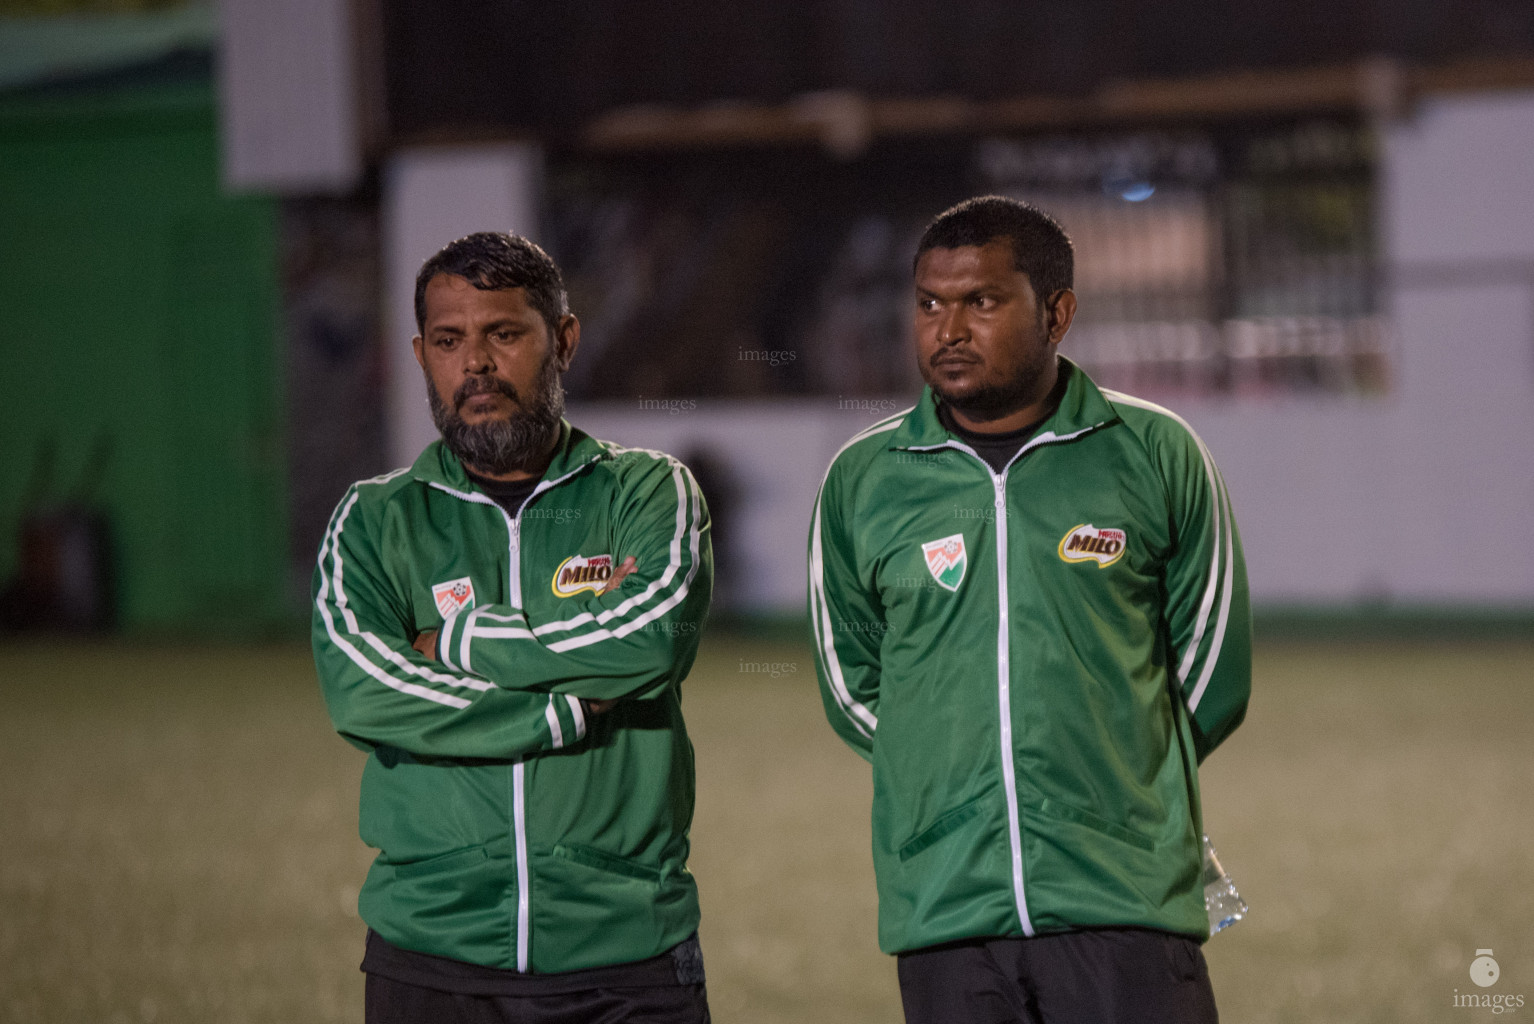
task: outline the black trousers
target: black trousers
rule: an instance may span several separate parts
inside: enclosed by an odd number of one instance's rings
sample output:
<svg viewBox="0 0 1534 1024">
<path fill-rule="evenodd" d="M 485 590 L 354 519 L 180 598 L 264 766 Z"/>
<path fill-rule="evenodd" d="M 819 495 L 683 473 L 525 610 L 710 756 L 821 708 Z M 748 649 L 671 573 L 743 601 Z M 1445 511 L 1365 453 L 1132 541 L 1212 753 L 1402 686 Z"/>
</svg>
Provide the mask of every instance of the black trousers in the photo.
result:
<svg viewBox="0 0 1534 1024">
<path fill-rule="evenodd" d="M 898 956 L 898 975 L 907 1024 L 1217 1024 L 1218 1018 L 1205 961 L 1197 941 L 1159 931 L 1127 928 L 1086 930 L 1024 939 L 977 940 L 914 951 Z"/>
<path fill-rule="evenodd" d="M 627 988 L 588 989 L 575 992 L 530 996 L 476 995 L 450 993 L 370 974 L 366 975 L 365 1024 L 710 1024 L 704 984 Z"/>
</svg>

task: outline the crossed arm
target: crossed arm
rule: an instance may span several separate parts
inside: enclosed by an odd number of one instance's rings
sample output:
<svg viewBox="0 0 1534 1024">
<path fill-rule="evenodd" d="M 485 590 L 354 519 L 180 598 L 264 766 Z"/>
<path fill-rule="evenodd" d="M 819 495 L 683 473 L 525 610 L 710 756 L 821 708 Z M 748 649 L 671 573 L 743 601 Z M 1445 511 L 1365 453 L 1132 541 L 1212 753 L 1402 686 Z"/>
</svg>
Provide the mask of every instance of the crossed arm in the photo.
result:
<svg viewBox="0 0 1534 1024">
<path fill-rule="evenodd" d="M 424 658 L 430 661 L 436 661 L 436 650 L 439 630 L 435 629 L 428 629 L 417 634 L 411 646 Z M 617 589 L 627 577 L 635 571 L 636 559 L 631 556 L 625 558 L 606 585 L 598 592 L 598 596 L 606 595 Z M 587 714 L 601 714 L 611 709 L 617 702 L 618 698 L 611 698 L 603 700 L 593 700 L 585 698 L 578 698 Z"/>
<path fill-rule="evenodd" d="M 390 747 L 423 757 L 508 759 L 561 749 L 585 738 L 588 714 L 605 712 L 619 699 L 644 699 L 666 690 L 691 662 L 712 582 L 707 513 L 695 483 L 680 464 L 658 461 L 637 480 L 631 479 L 614 502 L 612 547 L 630 552 L 604 592 L 567 602 L 563 620 L 533 622 L 522 608 L 489 603 L 449 617 L 439 628 L 421 632 L 380 548 L 392 534 L 378 506 L 358 506 L 355 488 L 340 504 L 328 530 L 315 573 L 314 652 L 322 690 L 336 730 L 360 748 Z"/>
</svg>

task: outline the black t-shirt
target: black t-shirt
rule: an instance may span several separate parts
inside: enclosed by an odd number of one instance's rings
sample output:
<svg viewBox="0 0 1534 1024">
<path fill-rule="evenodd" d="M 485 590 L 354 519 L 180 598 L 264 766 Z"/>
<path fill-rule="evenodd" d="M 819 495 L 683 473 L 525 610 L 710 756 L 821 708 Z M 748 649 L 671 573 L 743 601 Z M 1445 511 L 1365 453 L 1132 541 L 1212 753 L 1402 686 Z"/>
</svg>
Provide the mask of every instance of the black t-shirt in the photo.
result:
<svg viewBox="0 0 1534 1024">
<path fill-rule="evenodd" d="M 957 425 L 948 406 L 939 404 L 938 417 L 943 426 L 970 447 L 998 474 L 1036 432 L 1048 416 L 1018 429 L 1000 433 L 976 433 Z"/>
<path fill-rule="evenodd" d="M 949 407 L 940 402 L 937 411 L 940 423 L 976 452 L 996 473 L 1000 472 L 1032 437 L 1058 406 L 1065 389 L 1070 371 L 1067 364 L 1061 364 L 1057 379 L 1051 393 L 1047 412 L 1035 422 L 1014 430 L 1000 433 L 979 433 L 968 430 L 957 424 Z"/>
<path fill-rule="evenodd" d="M 468 995 L 526 997 L 565 994 L 600 988 L 666 987 L 704 983 L 703 961 L 696 934 L 659 956 L 631 963 L 553 974 L 532 974 L 474 964 L 399 948 L 369 929 L 361 970 L 400 982 L 434 990 Z"/>
<path fill-rule="evenodd" d="M 510 515 L 515 516 L 522 505 L 542 481 L 537 477 L 515 481 L 499 481 L 484 477 L 465 467 L 465 471 L 471 481 Z"/>
</svg>

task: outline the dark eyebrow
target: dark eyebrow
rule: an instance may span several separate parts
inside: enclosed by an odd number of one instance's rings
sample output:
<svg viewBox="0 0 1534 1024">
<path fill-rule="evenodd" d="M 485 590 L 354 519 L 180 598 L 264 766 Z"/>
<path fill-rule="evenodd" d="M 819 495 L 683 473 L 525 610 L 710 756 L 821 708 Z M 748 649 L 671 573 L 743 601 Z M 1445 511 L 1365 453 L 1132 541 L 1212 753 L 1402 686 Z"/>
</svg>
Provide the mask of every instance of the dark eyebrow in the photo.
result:
<svg viewBox="0 0 1534 1024">
<path fill-rule="evenodd" d="M 516 318 L 508 317 L 488 323 L 484 329 L 488 332 L 510 327 L 513 328 L 526 326 Z M 433 335 L 447 334 L 460 336 L 466 333 L 462 327 L 450 323 L 430 328 L 429 333 Z"/>
<path fill-rule="evenodd" d="M 988 296 L 1001 298 L 1005 291 L 989 285 L 984 285 L 964 293 L 957 301 L 971 301 L 975 299 Z M 943 302 L 942 297 L 919 286 L 914 286 L 918 298 L 928 298 Z"/>
</svg>

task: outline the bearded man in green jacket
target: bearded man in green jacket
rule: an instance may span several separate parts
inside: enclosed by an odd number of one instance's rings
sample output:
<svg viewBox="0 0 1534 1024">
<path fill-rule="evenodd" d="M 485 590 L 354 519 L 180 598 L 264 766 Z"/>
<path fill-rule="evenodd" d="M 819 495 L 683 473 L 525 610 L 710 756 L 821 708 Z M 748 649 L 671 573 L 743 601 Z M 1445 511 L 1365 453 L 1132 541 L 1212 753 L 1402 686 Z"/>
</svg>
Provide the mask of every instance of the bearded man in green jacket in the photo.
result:
<svg viewBox="0 0 1534 1024">
<path fill-rule="evenodd" d="M 981 196 L 944 212 L 926 229 L 915 259 L 916 354 L 926 386 L 916 406 L 856 434 L 834 458 L 818 494 L 810 541 L 810 606 L 823 700 L 832 726 L 874 768 L 873 851 L 878 884 L 880 948 L 897 956 L 907 1022 L 1204 1024 L 1218 1019 L 1200 944 L 1209 934 L 1202 898 L 1198 764 L 1241 722 L 1250 689 L 1250 624 L 1244 564 L 1225 486 L 1202 442 L 1175 413 L 1102 388 L 1056 352 L 1075 314 L 1072 243 L 1050 216 L 1018 200 Z"/>
<path fill-rule="evenodd" d="M 483 232 L 451 243 L 425 264 L 417 278 L 415 351 L 442 440 L 429 445 L 411 467 L 353 485 L 332 515 L 314 577 L 314 652 L 323 693 L 336 730 L 367 753 L 360 804 L 360 835 L 377 850 L 358 907 L 369 928 L 364 964 L 369 1024 L 463 1020 L 537 1022 L 638 1019 L 695 1024 L 708 1021 L 694 881 L 686 866 L 694 793 L 692 750 L 681 717 L 679 687 L 693 661 L 711 587 L 709 520 L 701 493 L 687 468 L 665 454 L 596 441 L 564 421 L 560 374 L 569 367 L 580 336 L 557 265 L 523 237 Z"/>
</svg>

